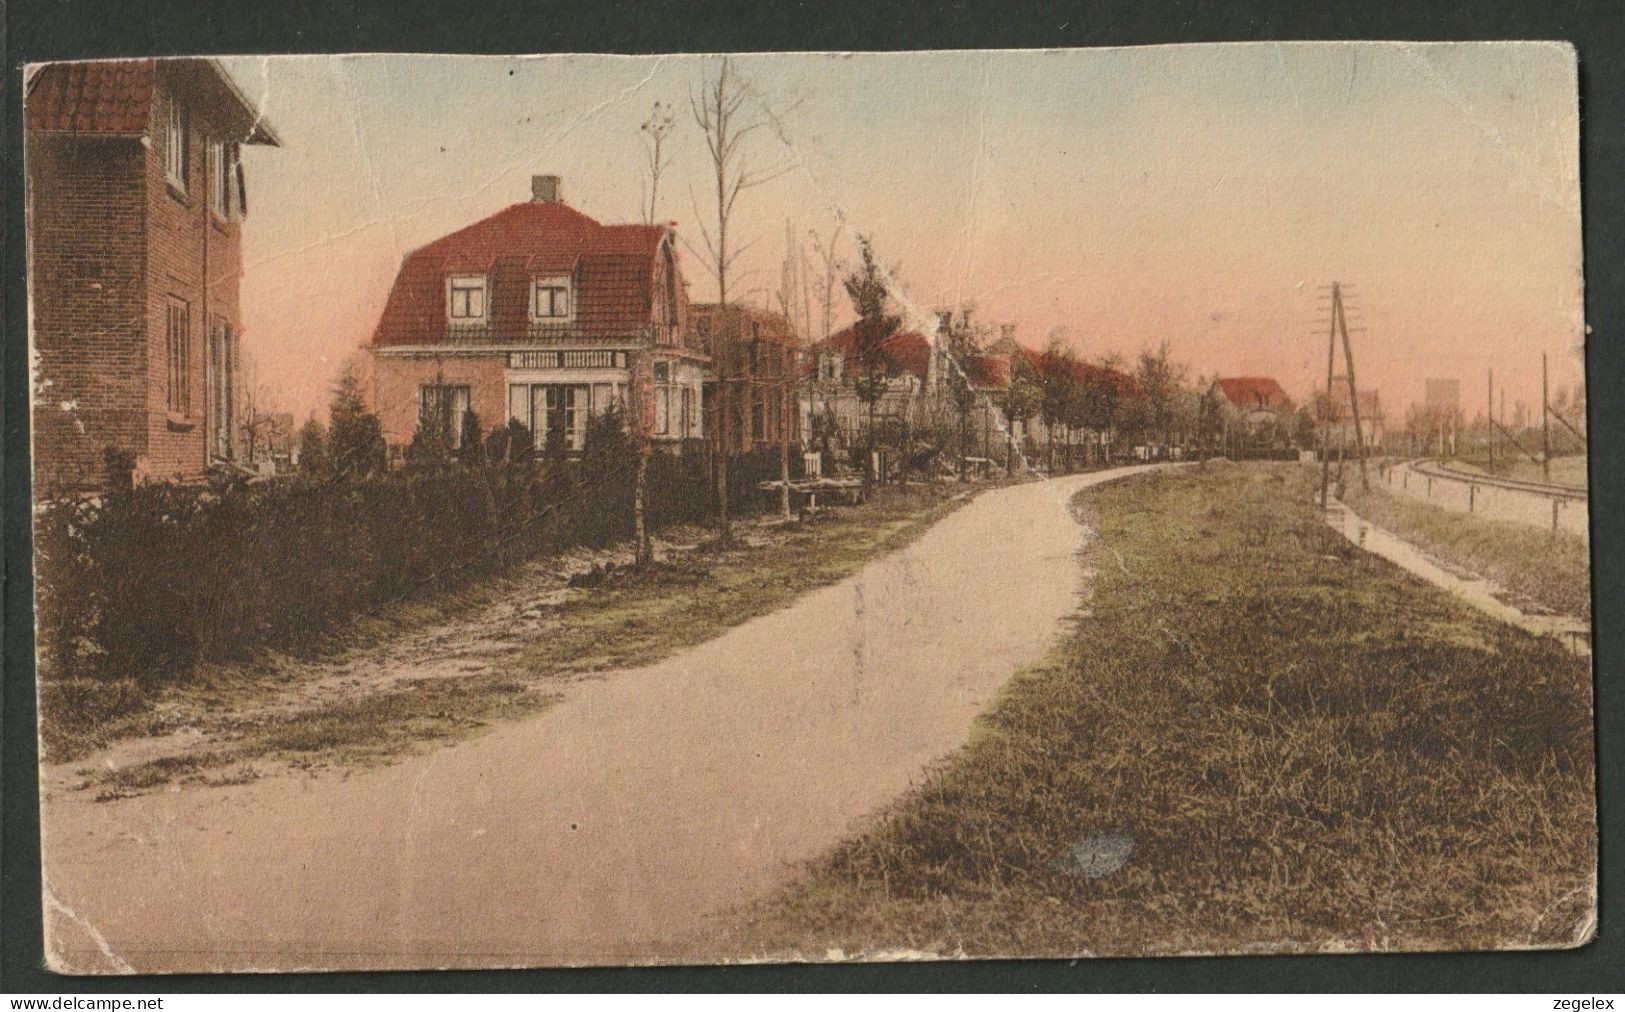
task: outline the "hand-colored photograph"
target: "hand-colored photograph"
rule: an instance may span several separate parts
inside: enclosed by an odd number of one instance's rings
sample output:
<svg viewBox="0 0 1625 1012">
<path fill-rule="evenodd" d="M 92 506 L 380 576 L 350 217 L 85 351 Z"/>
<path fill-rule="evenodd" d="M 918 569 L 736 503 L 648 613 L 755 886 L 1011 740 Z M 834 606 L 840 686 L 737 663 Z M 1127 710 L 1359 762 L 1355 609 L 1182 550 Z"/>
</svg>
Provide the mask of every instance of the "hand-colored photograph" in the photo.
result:
<svg viewBox="0 0 1625 1012">
<path fill-rule="evenodd" d="M 32 64 L 22 72 L 44 954 L 60 974 L 118 974 L 1575 948 L 1596 934 L 1597 848 L 1577 62 L 1565 42 L 1211 44 L 1102 49 L 631 56 L 209 56 Z"/>
</svg>

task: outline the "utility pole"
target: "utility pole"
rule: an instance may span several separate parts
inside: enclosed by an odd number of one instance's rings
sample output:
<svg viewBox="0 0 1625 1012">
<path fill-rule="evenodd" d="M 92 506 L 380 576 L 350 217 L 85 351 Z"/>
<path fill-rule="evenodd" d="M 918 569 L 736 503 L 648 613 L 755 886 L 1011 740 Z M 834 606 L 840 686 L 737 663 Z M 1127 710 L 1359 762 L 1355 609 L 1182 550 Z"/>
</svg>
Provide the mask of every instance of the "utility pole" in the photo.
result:
<svg viewBox="0 0 1625 1012">
<path fill-rule="evenodd" d="M 1492 475 L 1495 471 L 1494 391 L 1493 380 L 1493 368 L 1488 370 L 1488 384 L 1486 408 L 1486 418 L 1491 423 L 1487 426 L 1486 433 L 1488 444 L 1489 468 Z"/>
<path fill-rule="evenodd" d="M 1321 445 L 1322 475 L 1320 501 L 1322 510 L 1327 509 L 1330 474 L 1330 428 L 1332 412 L 1332 388 L 1334 376 L 1334 360 L 1337 332 L 1337 286 L 1334 282 L 1328 347 L 1326 397 L 1322 406 Z"/>
<path fill-rule="evenodd" d="M 1547 354 L 1543 350 L 1542 355 L 1542 403 L 1543 407 L 1542 428 L 1542 464 L 1543 480 L 1550 482 L 1550 467 L 1549 460 L 1550 456 L 1549 423 L 1551 412 L 1548 393 L 1548 377 Z"/>
<path fill-rule="evenodd" d="M 1348 384 L 1355 431 L 1355 438 L 1363 490 L 1369 491 L 1370 486 L 1369 481 L 1356 383 L 1354 362 L 1340 284 L 1333 282 L 1333 299 L 1335 315 L 1342 338 L 1345 354 Z"/>
</svg>

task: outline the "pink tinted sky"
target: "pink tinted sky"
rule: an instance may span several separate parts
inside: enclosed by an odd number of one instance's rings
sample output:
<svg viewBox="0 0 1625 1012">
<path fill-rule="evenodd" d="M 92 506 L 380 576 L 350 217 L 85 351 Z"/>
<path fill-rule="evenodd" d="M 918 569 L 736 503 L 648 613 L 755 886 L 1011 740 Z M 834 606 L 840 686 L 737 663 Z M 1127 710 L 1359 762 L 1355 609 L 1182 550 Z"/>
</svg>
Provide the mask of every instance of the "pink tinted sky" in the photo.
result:
<svg viewBox="0 0 1625 1012">
<path fill-rule="evenodd" d="M 1540 352 L 1550 353 L 1554 386 L 1580 383 L 1583 334 L 1575 61 L 1564 45 L 1250 44 L 1072 51 L 740 56 L 736 63 L 764 103 L 792 109 L 779 129 L 758 132 L 752 158 L 790 171 L 741 198 L 736 234 L 755 241 L 730 287 L 762 302 L 776 288 L 787 228 L 829 232 L 839 213 L 852 233 L 869 234 L 917 313 L 971 302 L 984 322 L 1015 324 L 1022 340 L 1038 346 L 1058 327 L 1084 355 L 1132 354 L 1165 339 L 1194 375 L 1272 374 L 1299 398 L 1325 377 L 1324 309 L 1315 290 L 1335 279 L 1351 285 L 1363 332 L 1354 334 L 1361 385 L 1376 387 L 1396 422 L 1430 376 L 1461 378 L 1468 413 L 1482 410 L 1485 369 L 1493 367 L 1508 402 L 1538 403 Z M 697 220 L 708 215 L 704 140 L 688 113 L 688 94 L 718 58 L 581 56 L 522 58 L 357 56 L 226 59 L 225 65 L 280 132 L 285 147 L 247 152 L 251 213 L 245 225 L 244 316 L 258 384 L 271 402 L 302 415 L 321 408 L 340 365 L 368 340 L 401 258 L 413 248 L 528 196 L 532 173 L 561 174 L 566 201 L 605 222 L 637 220 L 642 197 L 640 127 L 657 99 L 677 107 L 659 214 L 698 244 Z M 714 298 L 714 283 L 690 253 L 684 267 L 695 299 Z"/>
</svg>

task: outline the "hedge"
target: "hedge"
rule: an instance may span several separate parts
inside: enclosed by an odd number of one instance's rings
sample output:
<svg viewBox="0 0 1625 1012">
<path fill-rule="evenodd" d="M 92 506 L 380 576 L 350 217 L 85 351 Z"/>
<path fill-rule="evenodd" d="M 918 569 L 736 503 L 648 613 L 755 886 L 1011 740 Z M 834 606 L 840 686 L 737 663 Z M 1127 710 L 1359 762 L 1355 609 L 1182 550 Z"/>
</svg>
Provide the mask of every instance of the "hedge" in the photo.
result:
<svg viewBox="0 0 1625 1012">
<path fill-rule="evenodd" d="M 37 612 L 42 675 L 49 679 L 133 680 L 146 686 L 184 676 L 202 662 L 241 659 L 262 646 L 296 647 L 357 616 L 426 589 L 461 587 L 536 556 L 577 546 L 600 547 L 631 535 L 635 457 L 625 439 L 599 437 L 578 461 L 450 462 L 353 478 L 304 477 L 211 489 L 155 484 L 109 492 L 99 498 L 42 505 L 36 515 Z M 702 520 L 710 511 L 706 462 L 700 455 L 655 453 L 649 463 L 647 516 L 653 528 Z"/>
</svg>

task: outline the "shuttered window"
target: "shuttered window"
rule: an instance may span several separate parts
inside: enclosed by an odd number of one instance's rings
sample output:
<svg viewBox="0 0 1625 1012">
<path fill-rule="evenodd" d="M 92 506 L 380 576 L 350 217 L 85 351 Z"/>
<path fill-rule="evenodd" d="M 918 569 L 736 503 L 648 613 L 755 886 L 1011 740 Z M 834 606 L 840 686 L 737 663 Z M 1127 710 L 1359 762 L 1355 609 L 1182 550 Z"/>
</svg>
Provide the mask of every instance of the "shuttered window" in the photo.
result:
<svg viewBox="0 0 1625 1012">
<path fill-rule="evenodd" d="M 166 399 L 168 411 L 176 416 L 189 417 L 191 409 L 190 390 L 191 385 L 190 362 L 191 358 L 190 347 L 189 306 L 185 301 L 173 299 L 168 304 L 166 315 L 167 392 Z"/>
</svg>

